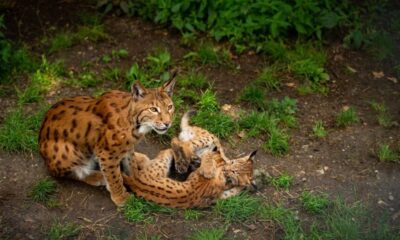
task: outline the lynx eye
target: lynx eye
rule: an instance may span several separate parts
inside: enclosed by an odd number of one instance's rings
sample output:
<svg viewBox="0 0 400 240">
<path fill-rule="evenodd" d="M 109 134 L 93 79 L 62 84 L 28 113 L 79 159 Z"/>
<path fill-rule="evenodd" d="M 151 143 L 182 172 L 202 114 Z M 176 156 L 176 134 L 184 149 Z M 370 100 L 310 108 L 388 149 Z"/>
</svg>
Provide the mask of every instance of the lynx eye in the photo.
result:
<svg viewBox="0 0 400 240">
<path fill-rule="evenodd" d="M 155 107 L 151 107 L 150 110 L 152 112 L 156 112 L 154 113 L 158 112 L 158 109 Z"/>
<path fill-rule="evenodd" d="M 168 105 L 168 110 L 171 110 L 173 107 L 172 103 L 171 105 Z"/>
</svg>

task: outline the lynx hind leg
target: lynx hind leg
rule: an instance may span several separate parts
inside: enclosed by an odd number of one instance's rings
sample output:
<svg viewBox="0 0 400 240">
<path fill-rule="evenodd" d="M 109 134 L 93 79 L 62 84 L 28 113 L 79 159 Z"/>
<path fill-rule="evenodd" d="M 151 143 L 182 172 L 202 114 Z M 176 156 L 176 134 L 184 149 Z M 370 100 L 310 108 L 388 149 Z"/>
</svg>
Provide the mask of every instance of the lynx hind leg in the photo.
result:
<svg viewBox="0 0 400 240">
<path fill-rule="evenodd" d="M 132 155 L 132 171 L 134 167 L 135 168 L 138 170 L 142 170 L 146 168 L 150 163 L 151 161 L 148 156 L 142 153 L 136 152 L 135 151 Z"/>
<path fill-rule="evenodd" d="M 216 164 L 214 159 L 211 154 L 207 154 L 202 158 L 200 168 L 198 169 L 199 173 L 199 174 L 208 179 L 211 179 L 215 177 L 216 175 Z"/>
<path fill-rule="evenodd" d="M 189 150 L 187 149 L 191 147 L 185 142 L 181 141 L 176 138 L 173 138 L 171 144 L 175 160 L 175 169 L 180 173 L 186 173 L 188 170 L 191 160 L 191 156 L 188 154 Z"/>
</svg>

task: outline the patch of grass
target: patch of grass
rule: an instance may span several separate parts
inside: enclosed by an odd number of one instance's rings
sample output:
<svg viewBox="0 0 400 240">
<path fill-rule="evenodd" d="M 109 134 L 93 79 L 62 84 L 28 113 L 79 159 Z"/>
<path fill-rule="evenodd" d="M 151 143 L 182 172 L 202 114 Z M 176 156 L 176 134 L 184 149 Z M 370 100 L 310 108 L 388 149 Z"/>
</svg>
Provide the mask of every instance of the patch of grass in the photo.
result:
<svg viewBox="0 0 400 240">
<path fill-rule="evenodd" d="M 289 152 L 289 137 L 284 130 L 278 129 L 280 128 L 270 129 L 268 140 L 264 143 L 263 147 L 266 151 L 270 151 L 273 155 L 277 156 L 281 156 Z"/>
<path fill-rule="evenodd" d="M 112 67 L 114 68 L 107 68 L 103 71 L 102 75 L 104 79 L 108 81 L 115 82 L 122 78 L 122 73 L 121 69 L 117 67 Z"/>
<path fill-rule="evenodd" d="M 45 57 L 42 57 L 42 62 L 40 66 L 32 76 L 30 77 L 31 81 L 27 87 L 22 91 L 17 88 L 18 103 L 21 104 L 36 102 L 42 99 L 42 94 L 47 92 L 57 85 L 60 81 L 60 77 L 64 74 L 64 68 L 62 62 L 49 63 Z"/>
<path fill-rule="evenodd" d="M 262 112 L 250 112 L 242 115 L 238 123 L 240 128 L 247 130 L 247 137 L 253 137 L 264 134 L 268 137 L 263 147 L 267 151 L 271 152 L 273 154 L 278 156 L 286 154 L 289 150 L 289 137 L 286 131 L 285 127 L 293 127 L 298 124 L 294 115 L 297 110 L 297 105 L 296 100 L 286 97 L 280 101 L 274 99 L 267 103 L 265 107 L 266 111 Z"/>
<path fill-rule="evenodd" d="M 70 223 L 62 224 L 58 222 L 57 223 L 53 223 L 50 227 L 47 234 L 47 238 L 51 240 L 69 239 L 73 237 L 78 235 L 81 229 L 80 226 L 74 223 Z"/>
<path fill-rule="evenodd" d="M 316 121 L 312 129 L 313 131 L 314 136 L 318 137 L 319 138 L 323 138 L 327 136 L 327 131 L 325 129 L 324 124 L 321 120 L 317 120 L 319 121 Z"/>
<path fill-rule="evenodd" d="M 218 200 L 215 206 L 214 205 L 214 210 L 217 214 L 222 216 L 227 222 L 238 222 L 246 220 L 255 215 L 258 211 L 261 203 L 259 199 L 250 195 L 246 193 L 242 193 L 242 194 L 225 199 Z"/>
<path fill-rule="evenodd" d="M 372 56 L 380 61 L 382 61 L 393 58 L 396 51 L 396 41 L 394 37 L 389 32 L 382 30 L 380 31 L 375 31 L 374 33 L 370 35 L 369 40 L 370 41 L 366 41 L 366 45 L 365 47 L 367 50 Z"/>
<path fill-rule="evenodd" d="M 158 205 L 154 203 L 150 202 L 147 201 L 141 198 L 138 198 L 133 195 L 131 195 L 129 199 L 127 201 L 123 209 L 124 214 L 126 218 L 129 222 L 132 222 L 145 221 L 150 219 L 150 214 L 153 213 L 161 213 L 170 214 L 175 212 L 176 210 Z"/>
<path fill-rule="evenodd" d="M 57 189 L 57 185 L 55 181 L 48 177 L 42 179 L 33 186 L 31 191 L 30 193 L 30 197 L 36 202 L 41 203 L 47 206 L 48 207 L 53 208 L 59 206 L 59 202 L 54 198 L 54 194 L 56 193 Z"/>
<path fill-rule="evenodd" d="M 205 229 L 199 230 L 196 232 L 190 237 L 188 238 L 191 240 L 222 240 L 225 234 L 225 230 L 221 228 L 213 228 L 211 229 Z"/>
<path fill-rule="evenodd" d="M 383 101 L 380 103 L 375 101 L 371 101 L 370 104 L 371 108 L 378 114 L 377 118 L 379 125 L 380 125 L 387 128 L 392 127 L 394 124 L 394 122 L 391 117 L 386 106 Z"/>
<path fill-rule="evenodd" d="M 376 154 L 379 160 L 382 161 L 395 162 L 399 162 L 400 160 L 400 151 L 399 153 L 391 149 L 389 145 L 387 144 L 380 144 L 379 146 Z"/>
<path fill-rule="evenodd" d="M 264 108 L 266 104 L 266 98 L 265 89 L 261 88 L 255 84 L 249 84 L 241 91 L 240 96 L 240 100 L 244 102 L 246 102 L 260 109 Z"/>
<path fill-rule="evenodd" d="M 199 109 L 202 111 L 215 111 L 219 110 L 219 107 L 216 95 L 211 89 L 208 89 L 202 93 L 198 102 Z"/>
<path fill-rule="evenodd" d="M 231 117 L 221 112 L 217 111 L 199 111 L 193 118 L 193 123 L 208 130 L 220 138 L 226 138 L 234 131 L 235 127 L 235 123 Z"/>
<path fill-rule="evenodd" d="M 90 87 L 94 87 L 98 85 L 102 82 L 102 79 L 96 76 L 97 75 L 92 72 L 89 71 L 81 73 L 80 74 L 69 81 L 69 82 L 72 86 L 79 87 L 87 88 Z"/>
<path fill-rule="evenodd" d="M 306 191 L 301 194 L 300 199 L 302 203 L 302 206 L 309 212 L 316 214 L 322 213 L 328 206 L 329 204 L 329 200 L 327 196 L 322 194 L 316 194 L 309 192 Z"/>
<path fill-rule="evenodd" d="M 102 21 L 102 17 L 101 15 L 96 13 L 82 12 L 83 13 L 79 13 L 79 18 L 80 22 L 84 25 L 100 25 Z"/>
<path fill-rule="evenodd" d="M 280 101 L 274 98 L 269 102 L 268 102 L 267 106 L 268 112 L 272 115 L 273 115 L 282 123 L 288 127 L 295 127 L 297 124 L 296 117 L 295 119 L 295 114 L 297 110 L 297 101 L 286 96 Z"/>
<path fill-rule="evenodd" d="M 183 57 L 186 59 L 190 59 L 200 63 L 204 65 L 209 65 L 216 66 L 225 64 L 227 65 L 231 64 L 231 59 L 229 51 L 227 50 L 216 47 L 211 43 L 207 42 L 209 43 L 203 43 L 198 47 L 196 51 L 194 51 L 190 52 Z"/>
<path fill-rule="evenodd" d="M 193 71 L 192 71 L 187 74 L 179 76 L 177 82 L 178 86 L 182 87 L 187 88 L 201 89 L 207 86 L 207 80 L 206 76 L 200 73 L 197 73 Z"/>
<path fill-rule="evenodd" d="M 349 107 L 345 109 L 343 109 L 337 114 L 336 119 L 336 125 L 339 127 L 345 127 L 359 122 L 359 119 L 356 111 L 354 107 Z"/>
<path fill-rule="evenodd" d="M 149 72 L 152 76 L 161 74 L 162 73 L 166 71 L 171 64 L 172 63 L 171 58 L 171 54 L 166 50 L 159 50 L 152 54 L 147 56 L 147 57 Z"/>
<path fill-rule="evenodd" d="M 269 90 L 279 90 L 280 88 L 281 83 L 278 77 L 277 76 L 278 69 L 277 65 L 271 65 L 271 66 L 264 68 L 262 72 L 260 73 L 255 81 L 257 84 L 266 88 Z"/>
<path fill-rule="evenodd" d="M 279 120 L 278 119 L 267 112 L 260 112 L 252 111 L 242 115 L 239 121 L 239 126 L 244 129 L 248 130 L 247 135 L 249 137 L 255 137 L 265 133 L 266 134 L 272 129 L 276 128 Z"/>
<path fill-rule="evenodd" d="M 75 34 L 74 32 L 74 39 L 76 39 L 76 41 L 84 41 L 97 42 L 103 40 L 109 39 L 109 35 L 105 32 L 104 27 L 103 25 L 93 25 L 91 26 L 81 26 Z"/>
<path fill-rule="evenodd" d="M 57 51 L 61 49 L 69 48 L 69 47 L 73 46 L 74 42 L 74 37 L 73 33 L 67 32 L 59 32 L 61 33 L 57 33 L 50 41 L 49 52 L 50 54 Z"/>
<path fill-rule="evenodd" d="M 129 54 L 128 50 L 124 48 L 119 48 L 121 49 L 113 49 L 111 54 L 114 58 L 118 59 L 121 58 L 125 58 L 129 56 Z"/>
<path fill-rule="evenodd" d="M 299 221 L 295 213 L 291 209 L 287 209 L 280 205 L 276 206 L 266 205 L 267 206 L 262 206 L 259 213 L 259 217 L 263 220 L 272 220 L 278 223 L 282 229 L 284 233 L 283 239 L 289 240 L 296 239 L 304 239 L 304 234 Z"/>
<path fill-rule="evenodd" d="M 150 236 L 146 234 L 148 233 L 143 233 L 145 234 L 142 234 L 135 239 L 138 240 L 160 240 L 161 238 L 161 237 L 157 235 L 154 235 Z"/>
<path fill-rule="evenodd" d="M 25 113 L 21 106 L 6 115 L 3 123 L 0 127 L 0 149 L 10 152 L 25 151 L 37 151 L 37 135 L 39 131 L 40 125 L 45 113 L 47 110 L 47 105 L 35 113 Z"/>
<path fill-rule="evenodd" d="M 282 173 L 282 174 L 276 177 L 271 178 L 270 182 L 271 182 L 272 185 L 277 188 L 283 188 L 287 190 L 288 190 L 294 179 L 293 177 L 286 173 Z"/>
<path fill-rule="evenodd" d="M 197 210 L 191 209 L 185 209 L 184 212 L 184 216 L 185 220 L 196 220 L 200 219 L 203 215 L 203 213 Z"/>
</svg>

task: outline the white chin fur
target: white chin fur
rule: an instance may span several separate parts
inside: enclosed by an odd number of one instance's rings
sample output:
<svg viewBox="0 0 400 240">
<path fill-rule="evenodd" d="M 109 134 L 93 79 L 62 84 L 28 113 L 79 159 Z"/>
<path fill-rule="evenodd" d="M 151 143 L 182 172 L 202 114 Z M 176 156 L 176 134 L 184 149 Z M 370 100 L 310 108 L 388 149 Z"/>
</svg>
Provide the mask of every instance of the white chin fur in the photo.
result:
<svg viewBox="0 0 400 240">
<path fill-rule="evenodd" d="M 152 130 L 153 128 L 151 126 L 145 125 L 141 125 L 138 132 L 141 134 L 146 134 Z"/>
</svg>

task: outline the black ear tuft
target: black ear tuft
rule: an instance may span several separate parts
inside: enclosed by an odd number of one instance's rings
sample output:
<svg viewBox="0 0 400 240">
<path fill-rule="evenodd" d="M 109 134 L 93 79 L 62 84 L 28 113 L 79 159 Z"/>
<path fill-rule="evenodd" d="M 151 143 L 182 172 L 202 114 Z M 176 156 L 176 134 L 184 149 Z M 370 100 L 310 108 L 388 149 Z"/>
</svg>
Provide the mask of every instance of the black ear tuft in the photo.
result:
<svg viewBox="0 0 400 240">
<path fill-rule="evenodd" d="M 143 98 L 146 92 L 146 90 L 141 84 L 139 80 L 137 80 L 131 87 L 131 91 L 132 95 L 135 100 L 139 100 L 139 99 Z"/>
<path fill-rule="evenodd" d="M 173 75 L 171 79 L 166 83 L 163 85 L 162 90 L 166 92 L 171 98 L 173 94 L 173 90 L 176 82 L 176 73 L 173 73 Z"/>
<path fill-rule="evenodd" d="M 249 156 L 249 159 L 254 160 L 254 158 L 257 152 L 257 150 L 253 151 Z"/>
</svg>

